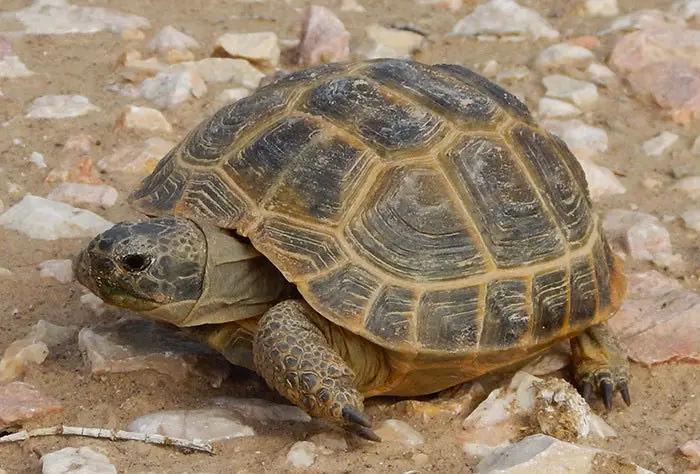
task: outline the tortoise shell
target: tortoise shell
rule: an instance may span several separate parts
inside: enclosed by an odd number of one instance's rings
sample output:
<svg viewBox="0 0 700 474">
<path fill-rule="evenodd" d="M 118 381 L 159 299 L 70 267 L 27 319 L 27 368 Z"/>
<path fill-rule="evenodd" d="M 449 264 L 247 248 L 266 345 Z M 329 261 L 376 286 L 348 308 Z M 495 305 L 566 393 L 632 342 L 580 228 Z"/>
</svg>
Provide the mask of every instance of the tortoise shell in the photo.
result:
<svg viewBox="0 0 700 474">
<path fill-rule="evenodd" d="M 542 346 L 573 335 L 609 318 L 620 306 L 626 279 L 606 242 L 592 207 L 583 170 L 564 143 L 535 124 L 526 106 L 510 93 L 461 65 L 433 65 L 394 59 L 325 65 L 295 72 L 222 109 L 195 129 L 166 156 L 131 196 L 132 206 L 148 215 L 180 215 L 226 227 L 245 237 L 293 283 L 312 307 L 329 320 L 383 347 L 405 353 L 468 354 Z"/>
</svg>

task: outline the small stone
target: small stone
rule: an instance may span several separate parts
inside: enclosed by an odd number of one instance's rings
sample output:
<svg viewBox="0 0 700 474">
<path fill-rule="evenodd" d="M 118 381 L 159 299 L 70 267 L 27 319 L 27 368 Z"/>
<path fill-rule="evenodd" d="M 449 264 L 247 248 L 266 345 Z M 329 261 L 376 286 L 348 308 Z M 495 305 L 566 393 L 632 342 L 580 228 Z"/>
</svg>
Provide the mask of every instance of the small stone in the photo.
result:
<svg viewBox="0 0 700 474">
<path fill-rule="evenodd" d="M 274 403 L 263 399 L 251 398 L 242 398 L 222 396 L 215 398 L 212 402 L 214 406 L 224 408 L 228 410 L 236 412 L 241 419 L 248 421 L 282 421 L 305 422 L 311 421 L 311 417 L 303 410 L 293 405 Z"/>
<path fill-rule="evenodd" d="M 331 454 L 340 451 L 347 451 L 348 445 L 344 436 L 340 433 L 327 431 L 329 432 L 322 432 L 309 438 L 310 441 L 314 443 L 323 454 Z"/>
<path fill-rule="evenodd" d="M 422 435 L 405 422 L 393 419 L 388 419 L 383 421 L 377 429 L 375 429 L 375 433 L 385 441 L 394 441 L 399 442 L 409 447 L 414 447 L 424 444 L 424 439 Z"/>
<path fill-rule="evenodd" d="M 307 441 L 298 441 L 293 444 L 287 455 L 287 463 L 295 468 L 307 468 L 314 464 L 316 457 L 316 446 L 313 442 Z"/>
<path fill-rule="evenodd" d="M 452 12 L 457 12 L 461 8 L 463 4 L 463 0 L 416 0 L 417 5 L 437 5 L 441 7 L 446 8 Z"/>
<path fill-rule="evenodd" d="M 194 61 L 195 57 L 194 53 L 188 50 L 182 50 L 172 49 L 167 51 L 166 57 L 168 64 L 174 64 L 183 62 Z"/>
<path fill-rule="evenodd" d="M 226 103 L 232 103 L 249 96 L 252 92 L 248 89 L 244 88 L 229 88 L 231 89 L 226 89 L 217 94 L 216 99 L 218 101 Z"/>
<path fill-rule="evenodd" d="M 680 448 L 681 453 L 689 459 L 693 465 L 698 466 L 700 465 L 700 439 L 692 440 L 687 442 L 683 445 Z"/>
<path fill-rule="evenodd" d="M 606 422 L 599 416 L 594 413 L 590 413 L 589 423 L 590 427 L 590 434 L 597 437 L 602 438 L 616 438 L 617 434 L 615 430 Z"/>
<path fill-rule="evenodd" d="M 700 0 L 676 0 L 671 8 L 671 12 L 675 14 L 688 21 L 700 18 Z"/>
<path fill-rule="evenodd" d="M 195 39 L 181 32 L 172 26 L 168 25 L 155 35 L 151 41 L 147 45 L 149 49 L 163 53 L 172 50 L 179 50 L 196 49 L 200 48 L 199 42 Z"/>
<path fill-rule="evenodd" d="M 70 447 L 46 454 L 41 457 L 42 474 L 117 474 L 117 470 L 107 457 L 103 454 L 86 447 L 76 448 Z"/>
<path fill-rule="evenodd" d="M 84 156 L 90 154 L 92 146 L 95 142 L 94 138 L 89 135 L 75 135 L 68 138 L 64 144 L 62 150 L 66 153 L 70 152 L 74 152 L 79 155 Z"/>
<path fill-rule="evenodd" d="M 240 85 L 249 89 L 254 90 L 259 87 L 261 81 L 266 75 L 244 59 L 218 58 L 207 58 L 199 61 L 187 62 L 183 62 L 170 66 L 169 72 L 178 73 L 189 71 L 196 72 L 206 83 L 234 83 L 231 85 Z"/>
<path fill-rule="evenodd" d="M 0 56 L 0 78 L 12 78 L 27 77 L 35 74 L 34 72 L 30 71 L 20 59 L 16 56 Z"/>
<path fill-rule="evenodd" d="M 70 283 L 73 279 L 72 261 L 68 259 L 59 260 L 55 259 L 47 260 L 39 263 L 40 275 L 43 278 L 53 278 L 62 283 Z"/>
<path fill-rule="evenodd" d="M 218 386 L 228 374 L 230 366 L 221 355 L 209 347 L 189 339 L 183 331 L 153 321 L 136 318 L 124 318 L 110 325 L 82 329 L 78 336 L 78 344 L 92 373 L 97 374 L 129 372 L 145 370 L 152 370 L 169 376 L 178 381 L 184 381 L 191 373 L 207 378 L 213 386 Z"/>
<path fill-rule="evenodd" d="M 598 35 L 602 35 L 617 31 L 653 30 L 670 28 L 677 29 L 686 27 L 684 19 L 675 15 L 656 9 L 644 9 L 616 18 L 609 27 L 601 31 Z"/>
<path fill-rule="evenodd" d="M 157 58 L 153 57 L 146 59 L 142 59 L 141 53 L 137 51 L 129 51 L 121 55 L 117 63 L 120 67 L 119 72 L 120 76 L 131 82 L 137 83 L 154 76 L 159 73 L 164 71 L 166 67 Z M 119 91 L 121 95 L 125 95 L 123 91 Z"/>
<path fill-rule="evenodd" d="M 77 208 L 67 204 L 27 194 L 23 199 L 0 216 L 0 225 L 6 228 L 21 232 L 31 238 L 47 240 L 53 240 L 61 238 L 93 237 L 111 227 L 112 223 L 89 211 Z"/>
<path fill-rule="evenodd" d="M 412 462 L 413 461 L 416 466 L 421 467 L 427 465 L 429 461 L 429 458 L 427 454 L 421 453 L 415 453 L 411 458 Z"/>
<path fill-rule="evenodd" d="M 586 0 L 584 5 L 587 14 L 593 16 L 615 16 L 619 14 L 619 8 L 618 10 L 617 0 Z"/>
<path fill-rule="evenodd" d="M 680 180 L 674 185 L 673 184 L 672 189 L 677 190 L 683 192 L 693 199 L 700 198 L 700 176 L 690 176 L 692 177 L 687 177 Z"/>
<path fill-rule="evenodd" d="M 34 99 L 31 103 L 28 108 L 27 118 L 40 119 L 49 119 L 68 118 L 82 116 L 94 111 L 100 111 L 99 107 L 92 105 L 86 97 L 78 95 L 48 95 Z"/>
<path fill-rule="evenodd" d="M 471 13 L 460 20 L 453 29 L 451 34 L 467 36 L 494 35 L 499 37 L 512 36 L 528 37 L 532 39 L 546 38 L 551 39 L 558 38 L 559 34 L 537 11 L 518 5 L 514 0 L 491 0 L 487 3 L 479 5 Z"/>
<path fill-rule="evenodd" d="M 157 137 L 152 137 L 139 144 L 127 146 L 118 150 L 111 155 L 101 160 L 97 163 L 97 167 L 101 170 L 109 172 L 118 172 L 129 173 L 144 176 L 152 172 L 160 160 L 175 146 L 174 142 Z"/>
<path fill-rule="evenodd" d="M 620 209 L 613 209 L 606 214 L 603 223 L 603 227 L 612 244 L 636 260 L 659 262 L 665 262 L 672 253 L 670 235 L 668 231 L 655 216 L 639 212 Z"/>
<path fill-rule="evenodd" d="M 367 11 L 365 7 L 364 7 L 356 0 L 341 0 L 340 11 L 342 12 L 346 12 L 363 13 Z"/>
<path fill-rule="evenodd" d="M 614 68 L 625 73 L 638 71 L 654 63 L 665 62 L 683 65 L 690 68 L 700 68 L 700 30 L 696 30 L 681 28 L 655 28 L 637 31 L 624 35 L 615 45 L 610 55 L 609 62 Z"/>
<path fill-rule="evenodd" d="M 242 437 L 255 436 L 255 432 L 253 428 L 242 423 L 227 410 L 219 408 L 203 408 L 205 409 L 185 410 L 159 411 L 136 418 L 125 427 L 127 431 L 151 434 L 159 434 L 165 436 L 186 439 L 198 439 L 209 443 Z"/>
<path fill-rule="evenodd" d="M 695 231 L 700 232 L 700 209 L 692 209 L 685 212 L 681 214 L 681 218 L 682 218 L 686 227 Z"/>
<path fill-rule="evenodd" d="M 300 66 L 309 67 L 327 63 L 345 61 L 349 55 L 350 34 L 346 29 L 343 23 L 332 11 L 325 7 L 316 5 L 310 5 L 305 11 L 303 20 L 298 62 Z"/>
<path fill-rule="evenodd" d="M 700 73 L 698 69 L 678 62 L 664 61 L 659 61 L 647 65 L 640 69 L 629 73 L 627 78 L 632 88 L 637 94 L 644 95 L 649 94 L 659 106 L 665 109 L 670 109 L 670 115 L 673 120 L 683 124 L 687 123 L 695 117 L 700 117 Z"/>
<path fill-rule="evenodd" d="M 68 182 L 59 184 L 56 188 L 47 195 L 47 199 L 66 203 L 72 205 L 79 205 L 86 204 L 99 206 L 105 208 L 113 206 L 116 202 L 118 198 L 118 192 L 114 187 L 103 184 L 97 184 L 75 183 Z"/>
<path fill-rule="evenodd" d="M 146 79 L 140 84 L 139 89 L 144 98 L 151 101 L 161 107 L 170 107 L 184 102 L 193 97 L 196 98 L 202 97 L 207 91 L 206 85 L 200 76 L 196 72 L 191 72 L 173 73 L 160 73 L 153 78 Z"/>
<path fill-rule="evenodd" d="M 10 270 L 6 268 L 0 267 L 0 278 L 10 278 L 14 275 L 13 274 Z"/>
<path fill-rule="evenodd" d="M 595 63 L 591 63 L 586 70 L 586 71 L 590 79 L 594 82 L 600 84 L 608 84 L 616 79 L 616 74 L 610 69 L 606 66 L 601 64 Z"/>
<path fill-rule="evenodd" d="M 44 181 L 45 183 L 50 184 L 56 182 L 72 182 L 90 184 L 102 184 L 102 180 L 98 177 L 96 172 L 93 167 L 94 161 L 90 156 L 74 155 L 62 159 L 58 167 L 50 171 Z"/>
<path fill-rule="evenodd" d="M 533 410 L 534 418 L 538 424 L 541 433 L 566 441 L 571 441 L 587 437 L 590 432 L 590 421 L 591 413 L 589 405 L 572 385 L 563 379 L 552 378 L 534 384 L 536 401 Z"/>
<path fill-rule="evenodd" d="M 281 52 L 276 34 L 272 32 L 259 32 L 257 33 L 227 33 L 217 39 L 215 49 L 213 55 L 219 57 L 241 58 L 249 61 L 255 65 L 264 69 L 273 69 L 278 66 Z"/>
<path fill-rule="evenodd" d="M 694 142 L 691 149 L 691 154 L 698 156 L 700 156 L 700 135 L 698 135 L 694 141 Z"/>
<path fill-rule="evenodd" d="M 571 363 L 572 359 L 570 345 L 567 341 L 553 345 L 547 352 L 530 362 L 524 367 L 521 370 L 535 376 L 540 376 L 549 374 L 565 368 Z"/>
<path fill-rule="evenodd" d="M 594 54 L 589 50 L 583 47 L 574 45 L 567 43 L 559 43 L 551 46 L 540 52 L 536 59 L 535 64 L 536 68 L 548 68 L 571 64 L 575 64 L 592 60 L 594 59 Z"/>
<path fill-rule="evenodd" d="M 413 54 L 422 48 L 425 40 L 424 36 L 410 31 L 387 28 L 377 24 L 372 24 L 365 28 L 365 32 L 367 39 L 364 44 L 358 48 L 358 54 L 368 59 L 387 58 L 406 59 L 410 59 Z"/>
<path fill-rule="evenodd" d="M 497 61 L 492 58 L 485 63 L 481 69 L 483 75 L 487 77 L 493 77 L 498 73 L 499 65 Z"/>
<path fill-rule="evenodd" d="M 45 162 L 44 158 L 42 154 L 37 152 L 32 152 L 30 156 L 25 158 L 25 161 L 35 164 L 38 168 L 46 168 L 47 166 Z"/>
<path fill-rule="evenodd" d="M 158 110 L 152 108 L 129 105 L 126 106 L 117 122 L 117 128 L 122 127 L 129 129 L 144 131 L 155 133 L 161 132 L 164 133 L 172 133 L 172 127 L 162 113 Z"/>
<path fill-rule="evenodd" d="M 5 385 L 0 385 L 0 428 L 20 424 L 30 419 L 39 417 L 45 414 L 61 411 L 63 408 L 59 401 L 51 397 L 43 395 L 31 385 L 23 382 L 11 382 Z"/>
<path fill-rule="evenodd" d="M 555 98 L 565 98 L 570 100 L 578 106 L 583 107 L 590 106 L 596 102 L 598 98 L 598 93 L 596 85 L 592 83 L 575 79 L 562 75 L 551 75 L 543 78 L 542 82 L 546 89 L 546 95 Z"/>
<path fill-rule="evenodd" d="M 96 295 L 90 292 L 86 292 L 85 294 L 81 295 L 80 300 L 81 304 L 87 306 L 95 315 L 99 316 L 104 313 L 106 309 L 106 305 L 103 300 Z"/>
<path fill-rule="evenodd" d="M 608 136 L 604 129 L 588 125 L 578 119 L 564 120 L 557 120 L 549 119 L 542 122 L 546 129 L 561 138 L 578 158 L 590 158 L 600 153 L 606 152 L 608 148 Z"/>
<path fill-rule="evenodd" d="M 672 145 L 678 140 L 679 136 L 670 132 L 664 131 L 655 137 L 644 142 L 643 147 L 644 152 L 649 156 L 662 156 L 668 149 Z"/>
<path fill-rule="evenodd" d="M 655 190 L 661 188 L 661 187 L 664 183 L 660 180 L 656 178 L 649 177 L 642 179 L 642 184 L 646 189 L 651 190 Z"/>
<path fill-rule="evenodd" d="M 142 30 L 136 29 L 124 29 L 122 32 L 122 39 L 129 41 L 140 41 L 145 39 L 145 34 Z"/>
<path fill-rule="evenodd" d="M 520 80 L 525 78 L 530 75 L 530 70 L 524 66 L 508 69 L 497 74 L 496 75 L 496 81 L 511 80 Z"/>
<path fill-rule="evenodd" d="M 599 165 L 587 159 L 578 159 L 583 169 L 589 186 L 589 190 L 592 200 L 596 201 L 604 197 L 614 195 L 626 193 L 626 189 L 617 176 L 609 169 Z"/>
<path fill-rule="evenodd" d="M 562 101 L 545 97 L 540 99 L 538 106 L 538 113 L 541 117 L 548 118 L 557 118 L 577 116 L 581 114 L 581 110 L 575 106 L 567 102 Z"/>
</svg>

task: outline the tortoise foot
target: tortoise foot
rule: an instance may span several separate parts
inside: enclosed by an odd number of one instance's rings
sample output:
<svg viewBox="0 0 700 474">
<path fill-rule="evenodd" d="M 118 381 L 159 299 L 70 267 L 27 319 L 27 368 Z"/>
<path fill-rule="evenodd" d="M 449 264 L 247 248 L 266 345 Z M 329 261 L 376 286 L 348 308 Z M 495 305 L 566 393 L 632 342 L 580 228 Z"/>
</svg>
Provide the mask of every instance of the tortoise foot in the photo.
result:
<svg viewBox="0 0 700 474">
<path fill-rule="evenodd" d="M 601 324 L 592 327 L 571 340 L 571 344 L 575 366 L 575 381 L 585 400 L 589 402 L 595 393 L 601 397 L 607 410 L 613 409 L 613 394 L 619 391 L 624 402 L 629 406 L 631 402 L 629 390 L 629 363 L 619 343 L 606 326 Z"/>
</svg>

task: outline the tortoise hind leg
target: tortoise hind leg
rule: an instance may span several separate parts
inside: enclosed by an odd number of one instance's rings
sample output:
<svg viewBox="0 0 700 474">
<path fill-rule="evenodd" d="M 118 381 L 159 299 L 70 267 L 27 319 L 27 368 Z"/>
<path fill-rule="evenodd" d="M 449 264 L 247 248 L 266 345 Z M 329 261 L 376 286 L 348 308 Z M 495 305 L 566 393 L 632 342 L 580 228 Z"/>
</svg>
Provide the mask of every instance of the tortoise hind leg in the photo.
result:
<svg viewBox="0 0 700 474">
<path fill-rule="evenodd" d="M 607 326 L 602 323 L 589 328 L 579 335 L 571 339 L 571 346 L 575 367 L 575 376 L 576 382 L 585 399 L 589 400 L 594 390 L 601 394 L 607 410 L 612 408 L 613 391 L 619 390 L 626 404 L 630 406 L 630 398 L 628 386 L 629 378 L 629 365 L 624 351 L 615 337 Z"/>
<path fill-rule="evenodd" d="M 311 320 L 315 313 L 309 305 L 300 300 L 288 300 L 274 306 L 265 313 L 260 320 L 253 347 L 255 363 L 258 371 L 270 387 L 313 416 L 346 425 L 349 430 L 369 440 L 380 441 L 379 437 L 370 429 L 370 424 L 364 415 L 363 396 L 355 387 L 355 374 L 339 354 L 331 347 L 323 333 Z"/>
</svg>

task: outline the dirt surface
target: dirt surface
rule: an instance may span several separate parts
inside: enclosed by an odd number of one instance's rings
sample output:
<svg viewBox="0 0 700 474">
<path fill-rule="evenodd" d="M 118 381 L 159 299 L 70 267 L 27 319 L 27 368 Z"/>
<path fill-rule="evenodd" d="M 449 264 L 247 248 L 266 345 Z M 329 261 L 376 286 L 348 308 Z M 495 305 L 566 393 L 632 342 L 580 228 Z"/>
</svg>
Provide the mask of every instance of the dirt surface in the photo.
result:
<svg viewBox="0 0 700 474">
<path fill-rule="evenodd" d="M 152 106 L 143 99 L 133 100 L 102 90 L 116 79 L 115 64 L 120 53 L 135 48 L 146 53 L 145 42 L 163 26 L 173 25 L 201 41 L 208 53 L 217 37 L 226 32 L 275 31 L 283 40 L 299 37 L 301 0 L 240 3 L 230 0 L 208 0 L 173 2 L 162 0 L 82 1 L 74 3 L 111 8 L 149 18 L 153 27 L 144 41 L 126 41 L 118 34 L 106 32 L 86 35 L 28 36 L 13 41 L 14 50 L 30 70 L 42 73 L 23 79 L 0 80 L 0 123 L 12 121 L 0 131 L 0 197 L 7 208 L 19 201 L 24 192 L 44 196 L 55 186 L 43 183 L 46 172 L 22 160 L 34 150 L 43 154 L 50 169 L 56 166 L 59 149 L 71 135 L 90 134 L 98 141 L 92 154 L 96 161 L 125 145 L 139 142 L 148 136 L 125 130 L 114 130 L 114 123 L 125 104 Z M 49 359 L 26 374 L 23 380 L 62 401 L 65 411 L 28 422 L 28 428 L 62 423 L 81 426 L 120 428 L 139 415 L 162 409 L 197 408 L 219 395 L 275 397 L 257 377 L 241 371 L 217 389 L 195 378 L 176 385 L 166 376 L 148 372 L 93 377 L 87 374 L 76 343 L 70 342 L 53 351 Z M 678 215 L 691 203 L 668 187 L 671 167 L 686 164 L 692 174 L 700 175 L 700 160 L 689 155 L 691 142 L 700 132 L 700 121 L 683 127 L 665 120 L 657 107 L 627 95 L 624 87 L 600 88 L 601 97 L 587 122 L 607 129 L 611 144 L 601 164 L 621 174 L 628 193 L 603 199 L 596 204 L 598 211 L 634 206 L 655 216 Z M 620 435 L 617 439 L 595 442 L 596 446 L 614 451 L 657 473 L 681 473 L 690 465 L 678 452 L 678 446 L 700 434 L 700 370 L 697 365 L 668 365 L 647 368 L 633 364 L 631 390 L 634 405 L 627 409 L 618 399 L 612 412 L 605 414 L 599 402 L 592 405 Z M 121 473 L 152 472 L 268 473 L 286 471 L 285 455 L 295 442 L 327 429 L 323 424 L 297 425 L 291 423 L 260 428 L 258 436 L 217 443 L 216 455 L 180 453 L 172 449 L 136 443 L 50 437 L 0 447 L 0 467 L 11 473 L 40 473 L 39 455 L 69 446 L 91 446 L 105 453 Z M 81 290 L 77 283 L 63 284 L 49 278 L 40 278 L 37 266 L 43 260 L 68 258 L 83 247 L 89 239 L 34 240 L 16 232 L 0 229 L 0 266 L 11 270 L 14 275 L 0 280 L 0 351 L 42 318 L 58 324 L 85 326 L 111 322 L 120 312 L 108 311 L 98 317 L 79 301 Z M 494 58 L 504 68 L 531 64 L 536 54 L 552 41 L 480 42 L 447 34 L 458 19 L 467 14 L 476 3 L 468 1 L 456 14 L 438 6 L 415 6 L 412 0 L 361 0 L 367 13 L 342 13 L 335 2 L 330 5 L 344 22 L 356 42 L 363 37 L 363 28 L 369 23 L 411 23 L 430 34 L 427 46 L 415 59 L 430 63 L 451 62 L 474 67 Z M 456 440 L 462 416 L 450 423 L 425 422 L 408 416 L 392 405 L 396 400 L 379 399 L 368 402 L 371 419 L 399 418 L 411 424 L 425 437 L 426 443 L 412 450 L 393 443 L 374 444 L 350 438 L 348 452 L 318 458 L 311 472 L 470 472 L 474 464 Z M 83 94 L 103 110 L 80 118 L 33 121 L 22 118 L 28 103 L 42 94 Z M 522 0 L 518 3 L 539 10 L 566 38 L 596 33 L 611 20 L 581 16 L 576 12 L 576 1 Z M 698 290 L 699 253 L 696 234 L 676 222 L 669 224 L 675 251 L 682 255 L 686 268 L 671 273 L 689 287 Z M 170 137 L 176 140 L 216 108 L 213 98 L 224 86 L 210 85 L 207 96 L 164 112 L 176 131 Z M 137 216 L 123 202 L 134 182 L 106 173 L 104 181 L 120 190 L 120 200 L 112 209 L 92 209 L 113 222 Z M 673 152 L 662 158 L 647 157 L 642 151 L 641 143 L 666 129 L 682 137 Z M 513 92 L 522 93 L 531 108 L 543 94 L 539 73 L 533 71 L 525 80 L 503 84 Z M 619 0 L 621 14 L 652 7 L 669 10 L 670 0 Z M 607 57 L 618 35 L 607 36 L 595 54 L 600 62 Z M 660 178 L 666 184 L 653 192 L 642 187 L 641 180 L 649 176 Z M 28 6 L 26 0 L 2 0 L 0 11 L 12 11 Z M 429 461 L 420 467 L 412 456 L 425 452 Z M 21 194 L 10 194 L 8 182 L 21 186 Z M 292 68 L 293 53 L 284 53 L 285 67 Z M 644 269 L 646 265 L 628 263 L 628 271 Z M 19 137 L 24 145 L 12 144 Z"/>
</svg>

